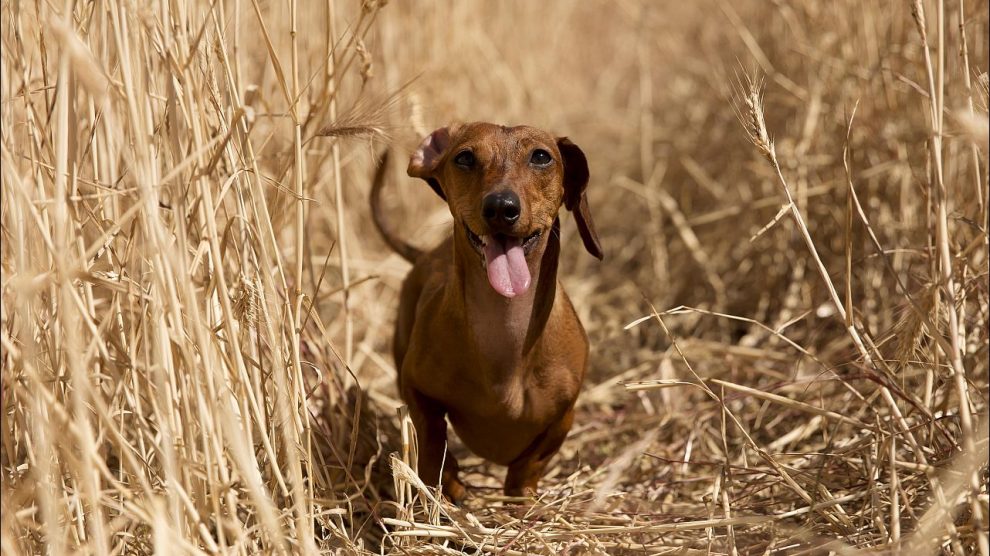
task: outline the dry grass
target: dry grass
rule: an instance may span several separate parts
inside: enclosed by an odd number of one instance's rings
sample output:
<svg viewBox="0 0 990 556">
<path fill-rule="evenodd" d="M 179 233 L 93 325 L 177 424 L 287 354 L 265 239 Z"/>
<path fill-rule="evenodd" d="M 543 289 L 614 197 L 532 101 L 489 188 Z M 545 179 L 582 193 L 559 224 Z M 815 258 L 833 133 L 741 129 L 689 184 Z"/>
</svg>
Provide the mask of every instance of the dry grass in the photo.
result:
<svg viewBox="0 0 990 556">
<path fill-rule="evenodd" d="M 987 127 L 988 4 L 976 0 L 792 2 L 391 2 L 28 2 L 2 1 L 2 547 L 3 554 L 240 553 L 752 554 L 837 552 L 988 554 L 988 202 Z M 537 503 L 523 511 L 499 497 L 501 471 L 458 448 L 472 493 L 464 509 L 448 506 L 416 477 L 413 432 L 399 407 L 388 343 L 398 287 L 408 266 L 385 248 L 371 226 L 366 203 L 374 154 L 388 141 L 403 153 L 432 128 L 457 119 L 528 123 L 569 135 L 588 152 L 593 175 L 589 196 L 608 256 L 604 264 L 584 255 L 568 219 L 561 274 L 593 341 L 592 367 L 573 432 L 550 468 Z M 450 216 L 424 185 L 404 177 L 395 163 L 387 209 L 413 242 L 428 245 L 447 230 Z"/>
</svg>

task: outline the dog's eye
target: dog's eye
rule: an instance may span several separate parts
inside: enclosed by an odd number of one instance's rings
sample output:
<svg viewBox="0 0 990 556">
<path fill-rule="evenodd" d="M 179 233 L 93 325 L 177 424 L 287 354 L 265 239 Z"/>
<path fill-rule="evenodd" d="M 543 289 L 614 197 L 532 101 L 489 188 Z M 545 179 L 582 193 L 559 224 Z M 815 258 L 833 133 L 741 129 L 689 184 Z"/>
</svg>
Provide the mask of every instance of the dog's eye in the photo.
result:
<svg viewBox="0 0 990 556">
<path fill-rule="evenodd" d="M 469 168 L 474 165 L 476 160 L 474 154 L 470 151 L 465 150 L 459 153 L 454 157 L 453 162 L 457 165 L 465 168 Z"/>
<path fill-rule="evenodd" d="M 537 149 L 532 152 L 531 156 L 530 163 L 539 166 L 545 166 L 551 163 L 553 159 L 549 152 L 545 150 L 541 149 Z"/>
</svg>

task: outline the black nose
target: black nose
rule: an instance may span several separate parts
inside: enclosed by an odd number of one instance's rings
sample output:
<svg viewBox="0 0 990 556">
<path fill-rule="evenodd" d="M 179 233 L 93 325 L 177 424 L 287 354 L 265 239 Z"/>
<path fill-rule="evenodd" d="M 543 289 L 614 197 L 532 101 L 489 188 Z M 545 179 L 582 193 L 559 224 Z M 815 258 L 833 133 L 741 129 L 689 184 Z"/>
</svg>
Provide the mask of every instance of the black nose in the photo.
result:
<svg viewBox="0 0 990 556">
<path fill-rule="evenodd" d="M 519 219 L 521 211 L 521 204 L 518 195 L 511 191 L 507 190 L 489 194 L 484 197 L 482 203 L 482 214 L 487 224 L 495 230 L 499 230 L 511 226 Z"/>
</svg>

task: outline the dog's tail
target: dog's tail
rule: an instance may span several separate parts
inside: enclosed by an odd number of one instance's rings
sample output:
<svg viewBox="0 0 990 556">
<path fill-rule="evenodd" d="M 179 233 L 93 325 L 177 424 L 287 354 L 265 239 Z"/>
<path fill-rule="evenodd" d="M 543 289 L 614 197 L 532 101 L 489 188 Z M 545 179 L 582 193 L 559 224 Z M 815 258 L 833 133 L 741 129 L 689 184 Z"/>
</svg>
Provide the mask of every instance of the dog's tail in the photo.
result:
<svg viewBox="0 0 990 556">
<path fill-rule="evenodd" d="M 387 149 L 383 154 L 376 169 L 370 196 L 371 211 L 375 225 L 389 247 L 409 262 L 414 262 L 422 254 L 420 250 L 400 239 L 390 228 L 387 223 L 381 207 L 381 192 L 383 188 L 388 165 L 389 152 Z"/>
</svg>

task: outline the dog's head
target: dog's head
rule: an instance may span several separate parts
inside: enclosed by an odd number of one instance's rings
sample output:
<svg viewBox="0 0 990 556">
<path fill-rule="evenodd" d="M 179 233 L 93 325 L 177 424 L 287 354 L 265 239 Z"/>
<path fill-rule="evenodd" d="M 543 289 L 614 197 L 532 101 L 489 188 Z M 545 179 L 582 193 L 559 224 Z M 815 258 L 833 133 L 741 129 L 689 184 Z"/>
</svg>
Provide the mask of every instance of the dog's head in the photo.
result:
<svg viewBox="0 0 990 556">
<path fill-rule="evenodd" d="M 530 282 L 528 261 L 541 256 L 562 204 L 573 212 L 586 249 L 600 260 L 603 255 L 585 195 L 589 172 L 586 157 L 579 147 L 565 138 L 558 138 L 544 131 L 527 126 L 505 127 L 483 122 L 439 128 L 426 137 L 411 157 L 407 172 L 411 176 L 424 179 L 448 205 L 455 220 L 455 234 L 462 234 L 477 253 L 493 288 L 505 297 L 512 297 L 525 292 Z"/>
</svg>

